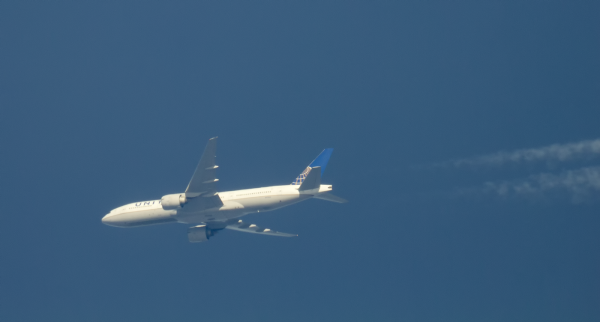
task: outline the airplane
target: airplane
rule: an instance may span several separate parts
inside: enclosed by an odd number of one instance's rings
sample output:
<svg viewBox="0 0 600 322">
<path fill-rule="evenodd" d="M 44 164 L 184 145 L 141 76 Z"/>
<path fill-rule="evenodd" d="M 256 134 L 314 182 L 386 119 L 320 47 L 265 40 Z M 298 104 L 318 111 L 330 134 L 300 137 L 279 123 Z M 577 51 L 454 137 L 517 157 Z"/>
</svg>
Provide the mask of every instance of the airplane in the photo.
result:
<svg viewBox="0 0 600 322">
<path fill-rule="evenodd" d="M 114 209 L 102 218 L 102 223 L 110 226 L 126 228 L 169 223 L 181 223 L 195 225 L 188 229 L 188 240 L 193 243 L 206 241 L 220 231 L 226 229 L 257 234 L 285 237 L 293 237 L 297 235 L 277 231 L 244 222 L 238 218 L 249 214 L 276 210 L 312 198 L 341 203 L 348 201 L 329 193 L 332 189 L 332 185 L 321 184 L 321 179 L 333 150 L 329 148 L 323 150 L 291 184 L 232 191 L 217 192 L 217 185 L 215 157 L 217 141 L 217 136 L 209 140 L 185 192 L 165 195 L 161 199 L 131 203 Z"/>
</svg>

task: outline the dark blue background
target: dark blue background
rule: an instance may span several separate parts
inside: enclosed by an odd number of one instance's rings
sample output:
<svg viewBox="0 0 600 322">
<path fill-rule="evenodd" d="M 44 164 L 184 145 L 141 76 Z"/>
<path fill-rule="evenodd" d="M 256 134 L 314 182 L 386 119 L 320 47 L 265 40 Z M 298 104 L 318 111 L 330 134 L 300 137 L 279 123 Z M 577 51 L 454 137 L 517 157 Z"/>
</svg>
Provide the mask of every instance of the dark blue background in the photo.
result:
<svg viewBox="0 0 600 322">
<path fill-rule="evenodd" d="M 458 186 L 483 182 L 495 174 L 483 172 L 425 171 L 421 165 L 499 151 L 599 138 L 600 94 L 600 7 L 596 1 L 376 2 L 212 2 L 7 2 L 0 3 L 0 189 L 0 319 L 4 321 L 237 321 L 242 320 L 265 321 L 598 321 L 600 317 L 600 221 L 597 202 L 575 205 L 561 201 L 547 203 L 479 198 L 446 198 L 444 193 Z M 277 238 L 225 231 L 204 244 L 188 244 L 185 225 L 166 225 L 124 230 L 102 225 L 100 219 L 113 208 L 130 202 L 153 199 L 185 189 L 208 138 L 219 135 L 218 160 L 221 191 L 290 183 L 324 147 L 336 148 L 323 178 L 348 205 L 311 200 L 279 211 L 250 216 L 249 221 L 285 232 L 299 233 L 299 238 Z"/>
</svg>

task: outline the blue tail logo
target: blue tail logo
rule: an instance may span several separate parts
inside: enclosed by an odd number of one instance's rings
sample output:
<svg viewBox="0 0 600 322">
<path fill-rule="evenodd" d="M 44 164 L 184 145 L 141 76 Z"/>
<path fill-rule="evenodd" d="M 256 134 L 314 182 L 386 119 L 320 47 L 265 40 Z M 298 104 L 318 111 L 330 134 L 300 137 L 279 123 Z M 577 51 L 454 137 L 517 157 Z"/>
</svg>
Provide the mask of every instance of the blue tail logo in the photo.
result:
<svg viewBox="0 0 600 322">
<path fill-rule="evenodd" d="M 333 148 L 327 148 L 322 151 L 311 163 L 295 180 L 291 185 L 301 185 L 310 172 L 313 167 L 319 167 L 320 165 L 321 171 L 321 176 L 323 175 L 327 164 L 333 151 Z"/>
</svg>

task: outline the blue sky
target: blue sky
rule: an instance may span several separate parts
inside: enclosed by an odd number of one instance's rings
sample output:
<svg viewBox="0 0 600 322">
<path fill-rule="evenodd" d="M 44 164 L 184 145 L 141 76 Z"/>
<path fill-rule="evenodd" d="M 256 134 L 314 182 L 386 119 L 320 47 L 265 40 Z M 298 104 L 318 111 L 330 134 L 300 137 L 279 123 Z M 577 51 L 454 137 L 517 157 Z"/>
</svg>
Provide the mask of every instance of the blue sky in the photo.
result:
<svg viewBox="0 0 600 322">
<path fill-rule="evenodd" d="M 514 1 L 474 2 L 184 2 L 11 2 L 0 3 L 0 142 L 3 152 L 0 161 L 0 319 L 8 321 L 148 321 L 212 319 L 218 321 L 365 321 L 597 321 L 599 317 L 599 190 L 595 176 L 600 156 L 594 149 L 567 160 L 544 159 L 490 164 L 478 160 L 556 146 L 567 148 L 599 139 L 600 47 L 597 2 Z M 247 220 L 281 231 L 300 234 L 299 238 L 283 239 L 225 231 L 204 244 L 188 244 L 185 225 L 163 225 L 134 229 L 120 229 L 102 225 L 99 219 L 112 209 L 130 202 L 153 199 L 185 189 L 208 138 L 219 135 L 218 160 L 221 191 L 290 183 L 324 147 L 335 148 L 323 180 L 351 203 L 340 205 L 314 199 L 279 211 L 250 216 Z M 472 160 L 464 166 L 456 166 L 456 160 Z M 535 191 L 521 194 L 526 183 Z"/>
</svg>

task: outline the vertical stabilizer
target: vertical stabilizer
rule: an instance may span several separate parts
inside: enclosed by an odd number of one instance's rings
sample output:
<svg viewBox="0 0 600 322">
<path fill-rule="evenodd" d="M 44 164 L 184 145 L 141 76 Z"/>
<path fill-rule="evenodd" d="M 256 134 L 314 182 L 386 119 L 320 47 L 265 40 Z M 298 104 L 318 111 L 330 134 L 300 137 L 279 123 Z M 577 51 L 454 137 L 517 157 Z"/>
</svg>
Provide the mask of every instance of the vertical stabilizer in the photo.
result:
<svg viewBox="0 0 600 322">
<path fill-rule="evenodd" d="M 320 167 L 321 172 L 319 177 L 323 175 L 326 166 L 328 162 L 333 151 L 333 148 L 325 148 L 311 163 L 295 180 L 291 185 L 301 185 L 309 174 L 311 168 Z"/>
</svg>

